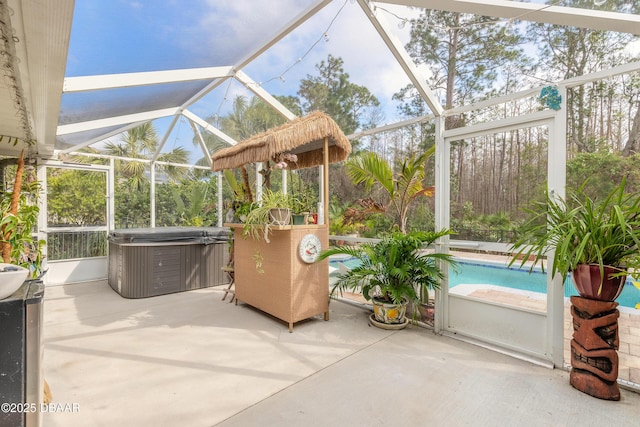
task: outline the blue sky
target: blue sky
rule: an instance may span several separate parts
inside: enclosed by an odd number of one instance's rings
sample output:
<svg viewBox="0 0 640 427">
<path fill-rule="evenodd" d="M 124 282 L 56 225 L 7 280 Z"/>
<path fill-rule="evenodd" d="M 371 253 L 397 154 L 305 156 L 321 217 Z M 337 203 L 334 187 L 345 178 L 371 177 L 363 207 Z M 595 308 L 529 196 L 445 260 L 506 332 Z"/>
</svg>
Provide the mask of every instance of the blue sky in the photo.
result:
<svg viewBox="0 0 640 427">
<path fill-rule="evenodd" d="M 313 0 L 279 0 L 275 1 L 227 0 L 93 0 L 77 1 L 66 72 L 67 76 L 91 75 L 226 65 L 232 65 L 282 27 L 310 4 Z M 273 95 L 296 95 L 301 78 L 316 74 L 315 66 L 330 54 L 343 59 L 345 69 L 353 83 L 367 87 L 380 101 L 385 117 L 383 124 L 397 121 L 396 104 L 391 98 L 394 93 L 410 82 L 358 5 L 350 0 L 335 0 L 315 16 L 246 67 L 244 71 Z M 232 101 L 237 94 L 252 95 L 241 85 L 234 82 L 229 85 L 225 84 L 190 108 L 193 112 L 203 117 L 215 114 L 225 115 L 231 107 Z M 408 25 L 400 29 L 400 18 L 417 17 L 418 11 L 382 4 L 389 11 L 382 14 L 398 38 L 405 44 L 409 39 Z M 92 97 L 93 105 L 99 109 L 111 104 L 117 108 L 135 108 L 135 103 L 123 97 L 121 103 L 113 92 Z M 168 150 L 176 144 L 191 148 L 192 132 L 185 120 L 169 139 Z M 161 134 L 165 131 L 170 119 L 153 122 Z M 156 97 L 158 105 L 169 102 L 166 96 L 176 95 L 166 91 Z M 73 105 L 72 99 L 81 99 L 82 93 L 63 99 L 63 105 Z M 149 86 L 137 92 L 145 93 L 156 89 Z M 421 69 L 424 76 L 428 75 L 429 70 Z"/>
<path fill-rule="evenodd" d="M 73 76 L 230 65 L 240 60 L 246 52 L 255 48 L 312 2 L 308 0 L 282 0 L 267 2 L 248 0 L 223 1 L 219 0 L 172 1 L 136 0 L 96 0 L 76 2 L 66 75 Z M 316 73 L 315 66 L 330 54 L 344 59 L 344 67 L 352 82 L 368 88 L 380 99 L 388 122 L 395 119 L 395 104 L 391 99 L 391 95 L 409 82 L 357 4 L 347 0 L 336 0 L 318 14 L 249 65 L 243 70 L 257 82 L 264 82 L 263 87 L 273 95 L 295 95 L 301 79 Z M 216 113 L 226 114 L 234 97 L 239 94 L 250 94 L 240 84 L 223 85 L 192 108 L 195 113 L 203 117 Z M 190 127 L 186 122 L 169 139 L 169 143 L 190 144 L 192 136 Z M 169 119 L 154 122 L 160 133 L 165 130 Z M 73 105 L 72 97 L 67 97 L 67 105 Z M 97 96 L 94 101 L 100 104 L 101 98 Z M 284 71 L 291 67 L 281 80 Z"/>
</svg>

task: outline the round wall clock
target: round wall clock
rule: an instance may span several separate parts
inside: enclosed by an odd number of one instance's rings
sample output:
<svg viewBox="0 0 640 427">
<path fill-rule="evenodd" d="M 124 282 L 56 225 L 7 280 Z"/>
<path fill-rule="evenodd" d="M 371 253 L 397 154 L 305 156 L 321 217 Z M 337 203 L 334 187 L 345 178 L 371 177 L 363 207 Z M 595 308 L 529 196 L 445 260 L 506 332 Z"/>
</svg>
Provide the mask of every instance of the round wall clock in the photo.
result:
<svg viewBox="0 0 640 427">
<path fill-rule="evenodd" d="M 302 261 L 306 263 L 312 263 L 316 261 L 322 249 L 321 241 L 316 235 L 312 234 L 305 234 L 300 241 L 298 251 L 299 249 L 299 255 Z"/>
</svg>

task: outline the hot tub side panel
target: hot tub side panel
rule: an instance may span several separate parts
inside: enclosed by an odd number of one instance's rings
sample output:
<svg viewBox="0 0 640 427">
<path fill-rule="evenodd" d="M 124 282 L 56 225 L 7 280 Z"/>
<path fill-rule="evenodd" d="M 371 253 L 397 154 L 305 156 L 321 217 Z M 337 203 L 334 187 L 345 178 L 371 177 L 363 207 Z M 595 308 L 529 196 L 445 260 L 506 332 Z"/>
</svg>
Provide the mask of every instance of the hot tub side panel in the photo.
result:
<svg viewBox="0 0 640 427">
<path fill-rule="evenodd" d="M 142 298 L 226 284 L 229 280 L 222 273 L 221 267 L 225 265 L 227 258 L 227 243 L 222 243 L 205 245 L 201 244 L 175 245 L 121 245 L 110 241 L 109 264 L 109 285 L 122 296 L 128 298 Z"/>
</svg>

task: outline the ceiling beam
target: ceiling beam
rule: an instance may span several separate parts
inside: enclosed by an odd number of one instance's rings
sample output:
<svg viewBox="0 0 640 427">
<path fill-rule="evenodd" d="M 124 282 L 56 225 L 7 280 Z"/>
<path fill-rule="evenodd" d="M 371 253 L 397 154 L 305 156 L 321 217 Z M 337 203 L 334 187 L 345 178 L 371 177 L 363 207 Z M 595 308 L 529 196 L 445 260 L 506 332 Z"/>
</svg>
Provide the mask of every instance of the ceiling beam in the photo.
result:
<svg viewBox="0 0 640 427">
<path fill-rule="evenodd" d="M 258 84 L 242 71 L 238 71 L 235 75 L 236 79 L 274 109 L 287 120 L 292 120 L 297 117 L 297 116 L 288 109 Z"/>
<path fill-rule="evenodd" d="M 66 149 L 60 150 L 55 150 L 55 155 L 58 156 L 61 154 L 65 154 L 69 153 L 74 152 L 82 148 L 89 146 L 93 144 L 107 139 L 127 131 L 144 123 L 145 122 L 134 122 L 127 125 L 101 135 L 83 142 L 83 143 L 75 145 Z"/>
<path fill-rule="evenodd" d="M 182 113 L 186 118 L 195 123 L 199 125 L 216 136 L 220 138 L 231 145 L 236 145 L 237 141 L 226 134 L 212 125 L 193 113 L 188 110 L 184 110 Z"/>
<path fill-rule="evenodd" d="M 173 119 L 168 127 L 159 143 L 153 156 L 151 160 L 152 163 L 155 163 L 159 157 L 164 146 L 175 126 L 175 125 L 180 117 L 180 115 L 174 115 Z"/>
<path fill-rule="evenodd" d="M 232 75 L 232 66 L 225 66 L 223 67 L 214 67 L 160 71 L 114 74 L 88 76 L 70 77 L 64 79 L 63 92 L 66 93 L 108 89 L 126 87 L 181 82 L 199 80 L 205 80 L 226 77 Z"/>
<path fill-rule="evenodd" d="M 190 124 L 193 132 L 197 139 L 199 145 L 204 155 L 208 165 L 210 168 L 212 165 L 212 160 L 211 155 L 208 149 L 200 131 L 195 122 L 189 120 L 189 124 Z"/>
<path fill-rule="evenodd" d="M 320 0 L 310 6 L 286 25 L 274 36 L 253 52 L 251 52 L 242 59 L 233 67 L 236 72 L 240 70 L 285 37 L 291 32 L 316 14 L 320 10 L 332 1 L 330 0 Z M 224 82 L 227 78 L 222 78 L 213 82 L 204 88 L 184 103 L 181 107 L 185 110 Z"/>
<path fill-rule="evenodd" d="M 274 45 L 288 35 L 330 3 L 333 0 L 319 0 L 308 7 L 286 25 L 276 34 L 259 48 L 250 53 L 236 64 L 236 69 L 240 70 Z"/>
<path fill-rule="evenodd" d="M 135 122 L 146 122 L 161 118 L 181 113 L 179 108 L 168 108 L 159 110 L 125 115 L 76 123 L 58 126 L 57 136 L 97 129 L 111 127 L 119 125 L 128 124 Z"/>
<path fill-rule="evenodd" d="M 611 31 L 640 35 L 640 15 L 587 9 L 518 2 L 505 0 L 385 0 L 380 3 L 400 5 L 420 8 L 463 13 L 501 18 L 508 20 L 521 20 L 565 26 L 571 26 L 596 30 Z"/>
<path fill-rule="evenodd" d="M 357 0 L 360 6 L 395 58 L 430 109 L 436 116 L 441 116 L 444 110 L 434 94 L 427 84 L 425 78 L 419 77 L 421 73 L 400 41 L 391 31 L 387 31 L 385 27 L 388 27 L 384 18 L 381 14 L 372 9 L 367 0 Z"/>
</svg>

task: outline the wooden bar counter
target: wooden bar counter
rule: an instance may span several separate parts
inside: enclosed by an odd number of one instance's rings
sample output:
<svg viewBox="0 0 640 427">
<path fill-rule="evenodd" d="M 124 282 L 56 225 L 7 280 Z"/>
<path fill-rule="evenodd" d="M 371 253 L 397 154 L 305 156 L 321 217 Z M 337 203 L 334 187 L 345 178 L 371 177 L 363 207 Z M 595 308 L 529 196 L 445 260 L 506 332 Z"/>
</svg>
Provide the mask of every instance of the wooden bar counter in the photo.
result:
<svg viewBox="0 0 640 427">
<path fill-rule="evenodd" d="M 246 303 L 288 323 L 289 331 L 293 332 L 293 323 L 324 313 L 324 319 L 329 320 L 328 260 L 313 262 L 315 253 L 328 248 L 328 233 L 326 225 L 303 225 L 271 226 L 268 243 L 262 239 L 258 240 L 243 235 L 243 224 L 224 224 L 234 230 L 234 264 L 236 305 L 238 300 Z"/>
</svg>

